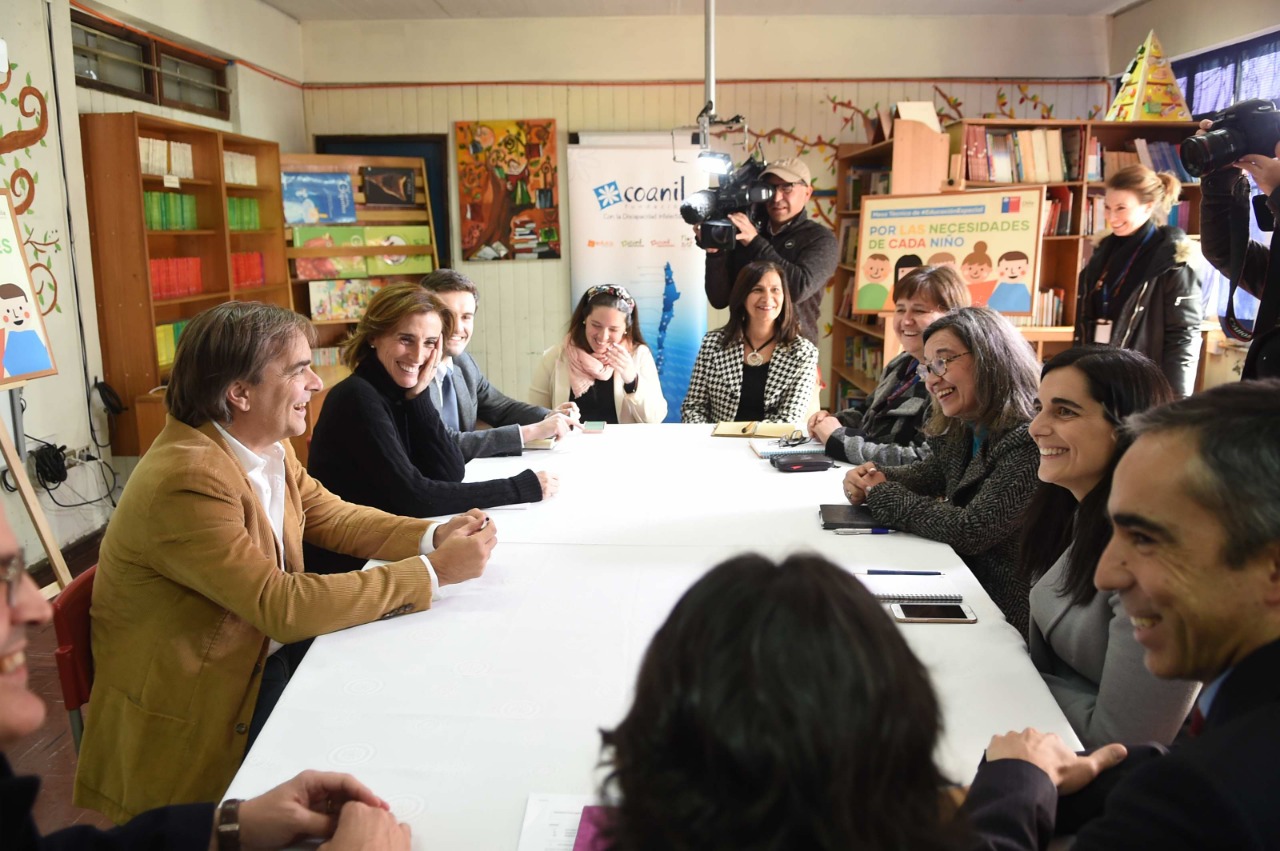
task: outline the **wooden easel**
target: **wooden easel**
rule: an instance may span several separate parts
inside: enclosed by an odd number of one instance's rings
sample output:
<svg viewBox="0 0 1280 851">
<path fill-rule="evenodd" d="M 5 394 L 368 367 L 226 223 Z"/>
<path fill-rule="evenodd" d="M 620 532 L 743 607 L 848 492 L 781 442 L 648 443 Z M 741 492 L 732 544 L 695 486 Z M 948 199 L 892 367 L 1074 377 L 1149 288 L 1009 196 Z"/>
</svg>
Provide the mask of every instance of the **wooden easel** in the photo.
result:
<svg viewBox="0 0 1280 851">
<path fill-rule="evenodd" d="M 0 449 L 54 572 L 59 590 L 71 582 L 71 576 L 56 539 L 49 525 L 27 473 L 25 465 L 19 456 L 13 439 L 4 424 L 0 421 Z M 0 205 L 0 246 L 6 236 L 12 249 L 0 255 L 0 283 L 16 283 L 8 279 L 23 273 L 29 300 L 35 306 L 34 287 L 10 193 L 0 188 L 3 201 Z M 27 384 L 26 380 L 56 373 L 51 345 L 48 352 L 51 367 L 47 370 L 23 375 L 11 380 L 0 380 L 0 389 L 16 389 Z M 37 307 L 33 310 L 43 328 L 43 319 Z M 21 273 L 13 257 L 14 253 L 21 258 Z M 43 590 L 47 598 L 54 589 L 52 585 Z"/>
</svg>

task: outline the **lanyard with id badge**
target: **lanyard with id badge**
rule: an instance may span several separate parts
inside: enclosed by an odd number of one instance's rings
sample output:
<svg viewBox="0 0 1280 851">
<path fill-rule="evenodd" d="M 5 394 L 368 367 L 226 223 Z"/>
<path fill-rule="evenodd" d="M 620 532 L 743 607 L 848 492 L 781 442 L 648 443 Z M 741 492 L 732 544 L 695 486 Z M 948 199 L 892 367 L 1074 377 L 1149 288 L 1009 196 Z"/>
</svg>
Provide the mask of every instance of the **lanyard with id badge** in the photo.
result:
<svg viewBox="0 0 1280 851">
<path fill-rule="evenodd" d="M 1111 298 L 1120 290 L 1137 257 L 1157 230 L 1153 227 L 1147 233 L 1138 247 L 1130 257 L 1119 275 L 1111 286 L 1106 286 L 1105 282 L 1111 259 L 1108 259 L 1092 291 L 1101 293 L 1101 308 L 1100 317 L 1094 321 L 1092 342 L 1096 344 L 1107 344 L 1111 342 L 1113 322 L 1108 317 Z"/>
</svg>

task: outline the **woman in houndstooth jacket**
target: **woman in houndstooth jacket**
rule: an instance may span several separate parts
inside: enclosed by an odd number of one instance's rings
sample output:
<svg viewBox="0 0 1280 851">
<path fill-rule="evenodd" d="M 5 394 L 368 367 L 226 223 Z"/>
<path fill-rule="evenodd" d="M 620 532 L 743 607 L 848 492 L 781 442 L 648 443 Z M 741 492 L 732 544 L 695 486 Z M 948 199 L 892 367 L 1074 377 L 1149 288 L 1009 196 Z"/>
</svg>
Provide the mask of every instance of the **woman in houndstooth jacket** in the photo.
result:
<svg viewBox="0 0 1280 851">
<path fill-rule="evenodd" d="M 805 423 L 815 387 L 818 351 L 810 341 L 800 335 L 794 307 L 780 267 L 770 261 L 756 261 L 743 268 L 736 279 L 729 301 L 730 320 L 721 328 L 706 334 L 693 368 L 689 388 L 682 407 L 682 421 L 688 423 L 742 421 Z"/>
</svg>

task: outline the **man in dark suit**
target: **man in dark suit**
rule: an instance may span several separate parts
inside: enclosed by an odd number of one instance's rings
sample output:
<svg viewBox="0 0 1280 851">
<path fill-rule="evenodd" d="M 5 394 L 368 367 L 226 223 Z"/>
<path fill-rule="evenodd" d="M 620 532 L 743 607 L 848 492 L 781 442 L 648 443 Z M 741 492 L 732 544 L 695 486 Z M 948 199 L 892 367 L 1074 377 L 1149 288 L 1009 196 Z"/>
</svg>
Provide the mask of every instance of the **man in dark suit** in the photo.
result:
<svg viewBox="0 0 1280 851">
<path fill-rule="evenodd" d="M 429 397 L 436 406 L 450 433 L 458 443 L 465 459 L 501 455 L 519 455 L 530 440 L 565 437 L 578 422 L 578 407 L 570 401 L 555 411 L 511 399 L 492 386 L 482 373 L 472 357 L 465 352 L 473 331 L 479 296 L 476 286 L 470 279 L 455 270 L 441 269 L 422 278 L 421 285 L 439 298 L 454 315 L 454 329 L 445 346 L 445 354 L 429 389 Z M 486 423 L 490 428 L 477 431 L 477 422 Z"/>
<path fill-rule="evenodd" d="M 1222 386 L 1131 418 L 1126 425 L 1137 437 L 1117 467 L 1108 506 L 1115 532 L 1095 572 L 1098 589 L 1119 591 L 1149 669 L 1160 678 L 1198 680 L 1204 684 L 1187 741 L 1127 772 L 1101 799 L 1077 834 L 1075 849 L 1280 849 L 1280 637 L 1280 380 Z M 1056 737 L 1029 730 L 993 738 L 965 806 L 984 848 L 1043 848 L 1052 834 L 1060 795 L 1086 793 L 1097 774 L 1125 761 L 1125 747 L 1113 743 L 1087 756 L 1075 755 Z"/>
</svg>

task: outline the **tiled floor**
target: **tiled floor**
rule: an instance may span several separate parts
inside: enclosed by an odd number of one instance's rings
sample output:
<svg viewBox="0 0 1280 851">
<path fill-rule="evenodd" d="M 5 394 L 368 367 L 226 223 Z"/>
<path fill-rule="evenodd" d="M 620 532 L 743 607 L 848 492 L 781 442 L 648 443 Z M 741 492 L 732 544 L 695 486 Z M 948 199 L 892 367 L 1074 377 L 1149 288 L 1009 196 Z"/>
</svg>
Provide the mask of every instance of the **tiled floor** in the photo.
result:
<svg viewBox="0 0 1280 851">
<path fill-rule="evenodd" d="M 54 628 L 51 622 L 43 627 L 29 629 L 27 655 L 30 688 L 45 700 L 48 707 L 46 721 L 39 731 L 21 740 L 5 753 L 17 774 L 36 774 L 42 778 L 42 787 L 34 812 L 37 825 L 45 833 L 77 824 L 86 824 L 109 828 L 111 821 L 96 812 L 75 807 L 72 803 L 72 788 L 76 764 L 76 757 L 67 715 L 64 709 L 54 659 L 56 644 Z"/>
</svg>

